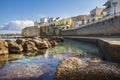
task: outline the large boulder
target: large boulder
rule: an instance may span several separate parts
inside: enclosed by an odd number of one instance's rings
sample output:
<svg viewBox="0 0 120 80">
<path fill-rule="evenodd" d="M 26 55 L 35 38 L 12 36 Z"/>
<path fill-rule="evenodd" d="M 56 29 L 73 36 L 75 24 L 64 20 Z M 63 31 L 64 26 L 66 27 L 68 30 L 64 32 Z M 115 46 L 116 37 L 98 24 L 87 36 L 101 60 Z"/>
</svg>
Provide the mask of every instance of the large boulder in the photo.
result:
<svg viewBox="0 0 120 80">
<path fill-rule="evenodd" d="M 25 42 L 25 40 L 23 39 L 18 39 L 17 38 L 16 43 L 19 44 L 23 45 Z"/>
<path fill-rule="evenodd" d="M 2 40 L 0 40 L 0 55 L 3 54 L 8 54 L 9 53 L 8 50 L 8 46 L 7 42 L 6 42 Z"/>
<path fill-rule="evenodd" d="M 50 48 L 52 46 L 49 40 L 50 39 L 45 38 L 44 41 L 46 41 L 47 44 Z"/>
<path fill-rule="evenodd" d="M 107 63 L 94 61 L 83 61 L 77 58 L 67 58 L 63 60 L 58 64 L 55 74 L 55 80 L 120 80 L 120 65 L 111 63 Z"/>
<path fill-rule="evenodd" d="M 33 42 L 37 45 L 35 46 L 39 49 L 45 49 L 49 48 L 49 46 L 45 40 L 33 40 Z"/>
<path fill-rule="evenodd" d="M 58 45 L 57 41 L 53 40 L 51 41 L 50 42 L 52 46 L 57 46 Z"/>
<path fill-rule="evenodd" d="M 37 48 L 34 42 L 30 41 L 25 41 L 23 45 L 23 47 L 24 51 L 28 51 L 26 52 L 31 51 L 37 51 Z"/>
<path fill-rule="evenodd" d="M 12 42 L 8 42 L 8 45 L 9 53 L 21 53 L 23 50 L 22 45 L 18 44 L 14 41 L 10 41 Z"/>
</svg>

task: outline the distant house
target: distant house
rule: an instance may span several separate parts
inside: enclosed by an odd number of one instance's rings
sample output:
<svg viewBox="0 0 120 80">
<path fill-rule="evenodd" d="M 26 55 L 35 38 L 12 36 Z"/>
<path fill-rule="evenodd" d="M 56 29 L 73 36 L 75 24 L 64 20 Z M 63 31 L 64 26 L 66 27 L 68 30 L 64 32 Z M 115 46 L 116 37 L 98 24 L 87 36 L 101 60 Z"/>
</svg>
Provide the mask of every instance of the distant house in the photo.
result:
<svg viewBox="0 0 120 80">
<path fill-rule="evenodd" d="M 120 0 L 107 0 L 107 2 L 103 5 L 107 7 L 103 10 L 107 12 L 107 15 L 110 15 L 120 12 Z"/>
<path fill-rule="evenodd" d="M 104 11 L 104 8 L 100 8 L 96 7 L 96 8 L 90 11 L 90 15 L 88 17 L 87 22 L 89 23 L 90 22 L 94 22 L 94 21 L 102 19 L 105 15 L 106 17 L 106 11 Z"/>
<path fill-rule="evenodd" d="M 72 17 L 72 26 L 75 28 L 80 27 L 82 25 L 86 24 L 87 20 L 87 15 L 80 15 L 78 16 Z"/>
</svg>

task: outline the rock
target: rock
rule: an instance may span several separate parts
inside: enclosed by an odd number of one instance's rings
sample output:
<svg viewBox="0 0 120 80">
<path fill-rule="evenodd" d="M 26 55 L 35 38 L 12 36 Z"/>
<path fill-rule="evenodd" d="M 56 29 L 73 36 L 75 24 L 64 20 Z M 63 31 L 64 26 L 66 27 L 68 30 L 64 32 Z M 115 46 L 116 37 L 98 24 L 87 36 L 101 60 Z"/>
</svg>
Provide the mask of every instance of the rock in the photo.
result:
<svg viewBox="0 0 120 80">
<path fill-rule="evenodd" d="M 58 42 L 64 42 L 64 38 L 63 37 L 59 37 L 54 39 Z"/>
<path fill-rule="evenodd" d="M 37 62 L 25 62 L 27 63 L 19 64 L 10 64 L 9 66 L 2 68 L 0 68 L 0 80 L 47 80 L 45 79 L 39 79 L 40 77 L 44 75 L 45 77 L 45 74 L 49 72 L 51 69 L 50 69 L 48 64 Z M 51 80 L 50 78 L 49 80 Z"/>
<path fill-rule="evenodd" d="M 41 41 L 42 40 L 33 40 L 33 42 L 37 45 L 35 46 L 39 49 L 45 49 L 49 48 L 49 46 L 45 40 Z"/>
<path fill-rule="evenodd" d="M 33 40 L 40 40 L 42 39 L 38 37 L 34 37 Z"/>
<path fill-rule="evenodd" d="M 25 41 L 24 39 L 18 39 L 17 38 L 16 43 L 19 44 L 23 45 Z"/>
<path fill-rule="evenodd" d="M 26 52 L 33 51 L 37 51 L 37 48 L 34 42 L 30 41 L 25 41 L 23 45 L 23 47 L 24 51 L 28 51 Z"/>
<path fill-rule="evenodd" d="M 4 55 L 9 53 L 8 50 L 8 46 L 7 42 L 6 42 L 2 40 L 0 40 L 0 55 Z"/>
<path fill-rule="evenodd" d="M 72 52 L 71 57 L 85 57 L 87 55 L 84 53 L 73 53 Z"/>
<path fill-rule="evenodd" d="M 20 45 L 13 41 L 9 42 L 8 41 L 8 45 L 9 53 L 21 53 L 23 50 L 22 45 Z"/>
<path fill-rule="evenodd" d="M 12 42 L 12 40 L 5 40 L 5 42 Z"/>
<path fill-rule="evenodd" d="M 36 56 L 37 54 L 37 52 L 35 51 L 30 51 L 32 52 L 28 52 L 26 53 L 25 51 L 24 56 Z"/>
<path fill-rule="evenodd" d="M 50 41 L 51 45 L 53 46 L 57 46 L 58 44 L 55 40 L 51 40 L 53 41 Z"/>
<path fill-rule="evenodd" d="M 52 46 L 49 40 L 47 38 L 43 40 L 46 41 L 46 42 L 49 48 L 50 47 Z"/>
<path fill-rule="evenodd" d="M 120 66 L 118 66 L 114 64 L 110 63 L 111 64 L 101 63 L 103 62 L 99 63 L 101 62 L 95 62 L 83 61 L 77 58 L 67 58 L 63 60 L 58 64 L 58 65 L 56 70 L 54 79 L 57 80 L 120 80 Z"/>
<path fill-rule="evenodd" d="M 37 55 L 45 55 L 47 50 L 38 50 L 37 53 Z"/>
<path fill-rule="evenodd" d="M 0 55 L 0 65 L 1 63 L 2 62 L 8 60 L 8 54 L 4 54 L 6 55 Z"/>
</svg>

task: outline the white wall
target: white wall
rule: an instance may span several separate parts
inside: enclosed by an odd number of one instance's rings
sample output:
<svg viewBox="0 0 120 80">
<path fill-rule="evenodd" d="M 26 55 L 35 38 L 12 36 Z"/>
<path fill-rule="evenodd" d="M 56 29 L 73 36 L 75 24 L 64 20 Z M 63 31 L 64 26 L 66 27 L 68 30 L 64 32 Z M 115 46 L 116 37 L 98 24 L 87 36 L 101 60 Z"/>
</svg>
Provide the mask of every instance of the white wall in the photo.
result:
<svg viewBox="0 0 120 80">
<path fill-rule="evenodd" d="M 76 24 L 75 28 L 76 27 L 77 28 L 81 26 L 82 25 L 82 21 L 77 21 Z"/>
<path fill-rule="evenodd" d="M 116 12 L 120 12 L 120 0 L 114 0 L 117 2 L 116 7 Z"/>
</svg>

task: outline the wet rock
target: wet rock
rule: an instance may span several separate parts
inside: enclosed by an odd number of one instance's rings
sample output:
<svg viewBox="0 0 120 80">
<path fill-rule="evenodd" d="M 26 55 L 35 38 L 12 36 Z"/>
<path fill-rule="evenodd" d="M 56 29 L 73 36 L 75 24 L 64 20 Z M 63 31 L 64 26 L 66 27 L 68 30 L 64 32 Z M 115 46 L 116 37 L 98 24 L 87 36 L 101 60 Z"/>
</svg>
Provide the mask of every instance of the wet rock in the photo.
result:
<svg viewBox="0 0 120 80">
<path fill-rule="evenodd" d="M 63 37 L 59 37 L 54 39 L 58 42 L 64 42 L 64 38 Z"/>
<path fill-rule="evenodd" d="M 73 53 L 72 52 L 71 57 L 85 57 L 87 55 L 84 53 Z"/>
<path fill-rule="evenodd" d="M 8 55 L 0 55 L 0 63 L 7 60 L 8 59 Z"/>
<path fill-rule="evenodd" d="M 49 48 L 49 46 L 45 40 L 41 41 L 42 40 L 33 40 L 33 42 L 37 45 L 35 46 L 39 49 L 45 49 Z"/>
<path fill-rule="evenodd" d="M 37 51 L 37 48 L 34 42 L 30 41 L 25 41 L 23 45 L 23 47 L 24 51 L 28 51 L 26 52 L 31 51 Z"/>
<path fill-rule="evenodd" d="M 8 50 L 8 46 L 7 42 L 6 42 L 2 40 L 0 40 L 0 55 L 4 55 L 9 53 Z"/>
<path fill-rule="evenodd" d="M 12 40 L 3 40 L 6 42 L 12 42 Z"/>
<path fill-rule="evenodd" d="M 95 62 L 83 61 L 77 58 L 67 58 L 63 60 L 58 64 L 55 74 L 55 80 L 120 80 L 120 66 L 116 65 L 118 64 L 106 63 L 108 64 L 100 62 Z"/>
<path fill-rule="evenodd" d="M 23 50 L 22 45 L 20 45 L 13 41 L 9 42 L 8 41 L 8 45 L 9 53 L 21 53 Z"/>
<path fill-rule="evenodd" d="M 35 53 L 33 50 L 32 52 L 28 52 L 26 53 L 25 51 L 24 56 L 36 56 L 37 54 L 36 50 Z"/>
<path fill-rule="evenodd" d="M 38 50 L 37 53 L 39 55 L 45 55 L 46 54 L 46 50 Z"/>
<path fill-rule="evenodd" d="M 1 70 L 0 68 L 0 80 L 41 80 L 38 78 L 46 73 L 48 73 L 50 69 L 49 69 L 48 65 L 47 65 L 43 63 L 35 62 L 36 63 L 30 62 L 31 63 L 27 62 L 29 63 L 18 64 L 20 63 L 16 64 L 11 64 L 10 66 L 2 68 Z M 36 79 L 37 78 L 39 79 Z"/>
<path fill-rule="evenodd" d="M 35 37 L 31 39 L 35 40 L 41 40 L 41 38 L 37 37 Z"/>
<path fill-rule="evenodd" d="M 18 39 L 17 38 L 16 43 L 19 44 L 23 45 L 25 41 L 24 39 Z"/>
<path fill-rule="evenodd" d="M 52 46 L 49 40 L 47 38 L 43 40 L 46 41 L 46 42 L 49 48 L 50 47 Z"/>
<path fill-rule="evenodd" d="M 51 41 L 50 42 L 52 46 L 57 46 L 58 45 L 57 41 L 53 40 Z"/>
<path fill-rule="evenodd" d="M 3 68 L 6 62 L 5 61 L 1 61 L 3 62 L 0 62 L 0 69 L 2 66 Z"/>
</svg>

